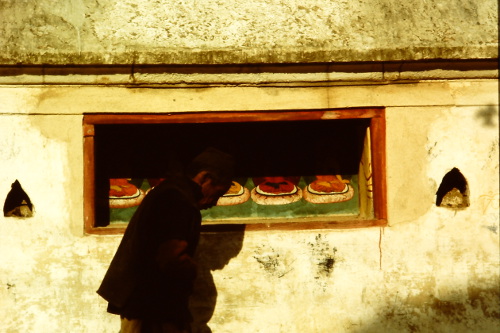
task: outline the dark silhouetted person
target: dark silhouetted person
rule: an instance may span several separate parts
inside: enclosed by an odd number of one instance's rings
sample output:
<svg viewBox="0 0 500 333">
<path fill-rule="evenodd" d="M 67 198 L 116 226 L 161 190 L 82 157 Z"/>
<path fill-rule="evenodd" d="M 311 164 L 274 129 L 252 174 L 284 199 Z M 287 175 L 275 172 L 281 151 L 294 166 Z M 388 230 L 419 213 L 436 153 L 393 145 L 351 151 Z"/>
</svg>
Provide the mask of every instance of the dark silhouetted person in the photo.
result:
<svg viewBox="0 0 500 333">
<path fill-rule="evenodd" d="M 194 159 L 188 167 L 185 173 L 169 177 L 150 191 L 136 211 L 127 228 L 122 240 L 97 293 L 108 301 L 108 312 L 121 316 L 121 333 L 169 332 L 176 333 L 190 332 L 190 323 L 192 319 L 189 309 L 189 298 L 192 290 L 197 268 L 193 258 L 200 236 L 201 217 L 200 210 L 214 206 L 219 198 L 229 189 L 233 176 L 234 162 L 231 156 L 213 148 L 208 148 Z"/>
</svg>

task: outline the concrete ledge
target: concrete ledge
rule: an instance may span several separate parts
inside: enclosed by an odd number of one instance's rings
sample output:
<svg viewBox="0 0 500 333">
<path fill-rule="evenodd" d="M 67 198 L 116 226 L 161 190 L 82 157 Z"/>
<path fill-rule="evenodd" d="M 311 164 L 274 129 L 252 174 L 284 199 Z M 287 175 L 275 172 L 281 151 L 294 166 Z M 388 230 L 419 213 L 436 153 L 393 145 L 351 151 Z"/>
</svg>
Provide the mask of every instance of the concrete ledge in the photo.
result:
<svg viewBox="0 0 500 333">
<path fill-rule="evenodd" d="M 484 59 L 482 60 L 402 62 L 338 63 L 245 65 L 130 65 L 108 66 L 57 66 L 53 65 L 33 66 L 0 66 L 0 84 L 11 85 L 21 84 L 26 85 L 116 85 L 137 86 L 160 85 L 189 85 L 193 86 L 216 85 L 237 85 L 254 84 L 265 85 L 342 84 L 360 82 L 364 84 L 391 82 L 410 82 L 426 80 L 461 79 L 491 79 L 498 78 L 498 61 Z"/>
<path fill-rule="evenodd" d="M 45 51 L 36 53 L 13 51 L 0 53 L 0 65 L 21 65 L 25 66 L 40 65 L 164 65 L 246 65 L 275 64 L 300 64 L 329 63 L 425 61 L 441 61 L 498 59 L 498 44 L 493 45 L 474 45 L 454 47 L 414 47 L 359 50 L 355 49 L 339 49 L 334 46 L 328 48 L 323 45 L 307 48 L 299 47 L 263 49 L 174 49 L 162 48 L 153 52 L 149 51 L 99 52 L 79 52 L 67 51 L 49 52 Z"/>
</svg>

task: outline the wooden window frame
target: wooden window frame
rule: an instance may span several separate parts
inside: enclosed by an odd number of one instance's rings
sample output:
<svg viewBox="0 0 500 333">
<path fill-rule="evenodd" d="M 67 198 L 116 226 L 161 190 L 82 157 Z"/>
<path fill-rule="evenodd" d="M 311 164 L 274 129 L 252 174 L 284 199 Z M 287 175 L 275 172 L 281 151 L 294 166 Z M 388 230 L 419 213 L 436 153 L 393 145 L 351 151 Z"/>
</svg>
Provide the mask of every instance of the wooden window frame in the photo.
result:
<svg viewBox="0 0 500 333">
<path fill-rule="evenodd" d="M 342 229 L 387 226 L 386 164 L 386 142 L 385 111 L 383 107 L 368 108 L 294 110 L 264 111 L 228 111 L 206 112 L 191 112 L 156 114 L 85 114 L 83 120 L 84 178 L 84 231 L 88 234 L 119 234 L 124 232 L 126 226 L 117 226 L 95 227 L 95 166 L 94 145 L 95 125 L 112 124 L 154 124 L 197 123 L 222 123 L 284 121 L 328 120 L 343 119 L 370 119 L 370 145 L 372 169 L 373 199 L 373 218 L 365 219 L 342 219 L 324 220 L 320 219 L 297 222 L 260 222 L 245 224 L 211 224 L 202 226 L 202 231 L 249 230 L 297 230 L 320 229 Z"/>
</svg>

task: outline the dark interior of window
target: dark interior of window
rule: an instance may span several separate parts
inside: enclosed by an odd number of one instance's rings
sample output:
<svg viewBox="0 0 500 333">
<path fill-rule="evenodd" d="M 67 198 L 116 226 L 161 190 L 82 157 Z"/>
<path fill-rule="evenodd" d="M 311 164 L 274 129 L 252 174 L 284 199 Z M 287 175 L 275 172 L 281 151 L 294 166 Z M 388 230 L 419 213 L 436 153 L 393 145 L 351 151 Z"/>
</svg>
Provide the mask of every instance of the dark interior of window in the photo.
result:
<svg viewBox="0 0 500 333">
<path fill-rule="evenodd" d="M 366 131 L 370 123 L 370 119 L 344 119 L 339 120 L 281 121 L 231 122 L 223 123 L 112 124 L 95 125 L 95 134 L 96 226 L 105 226 L 109 224 L 109 207 L 108 203 L 109 178 L 162 178 L 173 169 L 182 168 L 195 156 L 207 147 L 211 146 L 232 154 L 237 162 L 236 177 L 282 176 L 299 176 L 323 174 L 358 174 Z"/>
</svg>

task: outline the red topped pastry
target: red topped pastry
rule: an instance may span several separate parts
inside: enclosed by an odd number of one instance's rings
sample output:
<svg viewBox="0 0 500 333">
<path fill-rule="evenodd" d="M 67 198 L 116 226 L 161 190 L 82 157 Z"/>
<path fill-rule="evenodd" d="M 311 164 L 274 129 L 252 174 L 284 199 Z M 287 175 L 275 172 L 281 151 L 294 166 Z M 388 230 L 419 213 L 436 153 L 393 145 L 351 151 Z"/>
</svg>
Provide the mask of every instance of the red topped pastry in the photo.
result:
<svg viewBox="0 0 500 333">
<path fill-rule="evenodd" d="M 256 186 L 252 191 L 252 198 L 256 203 L 264 205 L 275 205 L 288 204 L 300 200 L 302 196 L 301 191 L 296 185 L 301 177 L 286 177 L 275 176 L 271 177 L 262 177 L 253 179 Z"/>
<path fill-rule="evenodd" d="M 126 208 L 136 206 L 140 204 L 146 193 L 132 184 L 127 179 L 123 178 L 117 179 L 110 179 L 109 200 L 109 204 L 110 208 Z"/>
<path fill-rule="evenodd" d="M 342 179 L 341 175 L 317 175 L 315 180 L 308 185 L 303 192 L 305 200 L 312 203 L 332 203 L 350 200 L 354 194 L 354 188 L 348 184 L 349 180 Z"/>
</svg>

